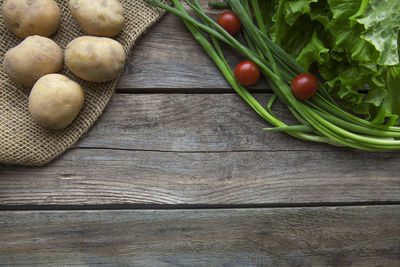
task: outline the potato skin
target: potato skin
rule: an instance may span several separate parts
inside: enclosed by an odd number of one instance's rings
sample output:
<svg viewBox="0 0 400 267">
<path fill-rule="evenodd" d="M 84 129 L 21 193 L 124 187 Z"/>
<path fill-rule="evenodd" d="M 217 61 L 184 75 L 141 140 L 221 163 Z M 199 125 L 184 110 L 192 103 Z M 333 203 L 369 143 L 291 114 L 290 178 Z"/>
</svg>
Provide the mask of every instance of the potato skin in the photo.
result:
<svg viewBox="0 0 400 267">
<path fill-rule="evenodd" d="M 126 54 L 121 44 L 114 40 L 109 38 L 104 37 L 82 36 L 84 37 L 79 37 L 71 41 L 67 46 L 65 50 L 65 63 L 69 70 L 82 79 L 93 82 L 104 82 L 109 81 L 117 77 L 122 71 L 124 67 L 126 58 Z"/>
<path fill-rule="evenodd" d="M 5 0 L 2 10 L 2 14 L 6 25 L 8 29 L 20 38 L 24 38 L 28 36 L 37 35 L 48 37 L 56 32 L 60 23 L 61 12 L 58 6 L 54 0 Z"/>
<path fill-rule="evenodd" d="M 122 29 L 125 23 L 124 14 L 124 10 L 121 4 L 116 0 L 70 0 L 69 5 L 70 12 L 75 19 L 82 30 L 88 35 L 107 37 L 111 37 L 117 35 Z"/>
<path fill-rule="evenodd" d="M 79 113 L 84 103 L 84 93 L 80 85 L 62 74 L 48 74 L 39 79 L 33 87 L 29 97 L 29 110 L 32 117 L 36 123 L 43 127 L 56 130 L 65 128 L 74 120 Z"/>
<path fill-rule="evenodd" d="M 47 74 L 61 71 L 63 64 L 63 54 L 61 49 L 55 42 L 48 38 L 36 35 L 37 36 L 29 36 L 17 46 L 11 49 L 4 55 L 3 68 L 10 79 L 18 84 L 31 88 L 38 79 Z"/>
</svg>

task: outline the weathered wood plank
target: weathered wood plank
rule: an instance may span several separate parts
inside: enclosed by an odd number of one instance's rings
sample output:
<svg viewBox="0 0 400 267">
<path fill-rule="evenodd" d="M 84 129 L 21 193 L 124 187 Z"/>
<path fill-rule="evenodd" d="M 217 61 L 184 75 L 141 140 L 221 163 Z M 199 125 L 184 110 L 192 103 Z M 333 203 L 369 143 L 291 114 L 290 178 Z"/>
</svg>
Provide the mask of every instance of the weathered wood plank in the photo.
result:
<svg viewBox="0 0 400 267">
<path fill-rule="evenodd" d="M 180 20 L 172 14 L 166 14 L 158 24 L 152 27 L 150 31 L 141 38 L 134 47 L 131 55 L 127 62 L 125 70 L 121 76 L 117 89 L 119 92 L 134 91 L 184 91 L 188 92 L 195 91 L 233 91 L 223 76 L 213 62 L 198 44 Z M 228 61 L 232 67 L 244 59 L 240 54 L 225 46 L 223 46 Z M 259 81 L 252 89 L 265 91 L 268 87 L 265 81 Z M 216 17 L 216 14 L 211 14 L 212 17 Z"/>
<path fill-rule="evenodd" d="M 305 150 L 313 151 L 317 150 L 338 151 L 342 150 L 324 145 L 302 141 L 282 133 L 262 131 L 263 127 L 269 127 L 269 124 L 259 117 L 240 97 L 234 94 L 116 94 L 98 122 L 83 140 L 78 143 L 76 147 L 89 148 L 104 148 L 167 151 L 205 151 L 238 151 Z M 291 115 L 283 105 L 279 105 L 277 101 L 273 111 L 288 123 L 295 123 Z M 271 95 L 267 94 L 254 94 L 261 103 L 265 104 Z"/>
<path fill-rule="evenodd" d="M 1 212 L 0 229 L 0 262 L 5 265 L 20 266 L 24 265 L 35 266 L 75 265 L 94 266 L 260 266 L 398 266 L 400 258 L 400 206 L 367 206 L 366 207 L 257 209 L 218 210 L 137 210 L 91 211 L 19 211 Z"/>
<path fill-rule="evenodd" d="M 177 94 L 159 95 L 155 94 L 139 95 L 122 94 L 115 96 L 101 119 L 88 135 L 73 149 L 44 168 L 28 168 L 0 166 L 0 205 L 31 205 L 138 204 L 262 204 L 383 201 L 400 201 L 399 152 L 378 153 L 357 151 L 301 141 L 279 133 L 267 133 L 260 131 L 264 124 L 235 94 Z M 269 95 L 256 95 L 261 100 L 266 101 Z M 278 113 L 286 116 L 279 104 L 276 109 Z"/>
<path fill-rule="evenodd" d="M 36 168 L 0 167 L 0 205 L 79 205 L 92 204 L 96 205 L 109 204 L 245 204 L 320 203 L 388 201 L 400 201 L 399 153 L 373 153 L 349 151 L 345 152 L 276 151 L 224 152 L 172 152 L 96 149 L 73 149 L 46 167 Z"/>
</svg>

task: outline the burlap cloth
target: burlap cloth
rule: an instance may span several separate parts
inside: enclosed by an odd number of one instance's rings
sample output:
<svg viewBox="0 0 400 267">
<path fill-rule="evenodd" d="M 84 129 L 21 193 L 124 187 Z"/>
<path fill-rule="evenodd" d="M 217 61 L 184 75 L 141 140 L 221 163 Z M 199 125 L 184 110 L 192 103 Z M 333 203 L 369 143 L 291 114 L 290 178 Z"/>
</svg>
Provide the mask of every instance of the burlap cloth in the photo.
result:
<svg viewBox="0 0 400 267">
<path fill-rule="evenodd" d="M 44 165 L 59 155 L 76 142 L 93 124 L 99 117 L 111 98 L 117 83 L 118 79 L 104 83 L 92 83 L 81 80 L 68 71 L 64 65 L 63 74 L 78 82 L 85 90 L 85 100 L 84 105 L 80 113 L 70 126 L 63 130 L 56 131 L 52 130 L 47 130 L 35 124 L 29 115 L 28 102 L 30 88 L 23 88 L 10 81 L 1 67 L 0 80 L 0 163 L 27 165 Z M 122 44 L 128 55 L 136 39 L 164 13 L 161 9 L 155 8 L 149 5 L 146 0 L 119 0 L 125 9 L 125 26 L 122 32 L 114 38 Z M 85 35 L 80 29 L 69 12 L 67 0 L 56 0 L 62 12 L 62 20 L 57 33 L 51 37 L 62 49 L 73 39 L 79 36 Z M 0 52 L 0 64 L 2 64 L 6 51 L 23 41 L 8 31 L 1 15 L 0 28 L 1 35 Z M 169 0 L 163 0 L 166 4 Z M 4 1 L 1 1 L 1 8 Z"/>
</svg>

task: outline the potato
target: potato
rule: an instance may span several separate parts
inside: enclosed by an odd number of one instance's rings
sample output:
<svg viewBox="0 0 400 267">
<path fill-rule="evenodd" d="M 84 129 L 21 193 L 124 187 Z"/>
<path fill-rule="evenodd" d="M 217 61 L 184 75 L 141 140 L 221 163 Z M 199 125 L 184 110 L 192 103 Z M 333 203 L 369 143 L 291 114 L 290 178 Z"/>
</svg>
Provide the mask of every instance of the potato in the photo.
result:
<svg viewBox="0 0 400 267">
<path fill-rule="evenodd" d="M 84 37 L 79 37 L 71 41 L 67 46 L 65 50 L 65 62 L 70 71 L 82 79 L 93 82 L 104 82 L 109 81 L 117 77 L 123 69 L 125 64 L 126 54 L 121 44 L 114 40 L 109 38 L 104 37 L 82 36 Z"/>
<path fill-rule="evenodd" d="M 59 72 L 63 66 L 63 54 L 61 49 L 55 42 L 50 39 L 36 35 L 28 37 L 17 46 L 11 49 L 4 55 L 3 68 L 5 72 L 11 80 L 21 85 L 28 87 L 32 87 L 37 80 L 43 76 L 50 73 Z"/>
<path fill-rule="evenodd" d="M 86 34 L 91 35 L 107 37 L 111 37 L 117 35 L 122 29 L 125 23 L 124 14 L 124 10 L 121 4 L 116 0 L 70 0 L 69 5 L 70 11 L 80 27 Z"/>
<path fill-rule="evenodd" d="M 80 85 L 62 74 L 48 74 L 38 80 L 33 87 L 29 97 L 29 110 L 32 117 L 36 123 L 43 127 L 53 129 L 62 129 L 68 126 L 76 117 L 82 108 L 84 100 L 84 93 Z"/>
<path fill-rule="evenodd" d="M 61 11 L 54 0 L 6 0 L 3 5 L 2 12 L 6 26 L 12 32 L 19 37 L 24 38 L 28 36 L 37 35 L 48 37 L 56 32 L 60 23 Z"/>
</svg>

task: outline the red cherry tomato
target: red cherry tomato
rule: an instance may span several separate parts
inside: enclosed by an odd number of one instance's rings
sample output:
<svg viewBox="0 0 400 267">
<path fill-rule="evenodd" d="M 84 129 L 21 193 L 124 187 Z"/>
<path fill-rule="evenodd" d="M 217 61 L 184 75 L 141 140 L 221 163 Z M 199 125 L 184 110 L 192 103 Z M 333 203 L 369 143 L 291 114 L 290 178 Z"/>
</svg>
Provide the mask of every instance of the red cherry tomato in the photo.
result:
<svg viewBox="0 0 400 267">
<path fill-rule="evenodd" d="M 245 86 L 250 86 L 254 84 L 258 81 L 260 76 L 260 72 L 259 68 L 253 61 L 249 60 L 245 60 L 237 65 L 234 70 L 234 74 L 237 81 L 241 84 Z"/>
<path fill-rule="evenodd" d="M 241 23 L 239 19 L 234 12 L 230 11 L 226 11 L 222 13 L 218 16 L 217 23 L 223 28 L 230 34 L 233 35 L 237 34 L 240 30 L 241 26 Z"/>
<path fill-rule="evenodd" d="M 318 86 L 318 82 L 316 78 L 312 74 L 304 73 L 299 75 L 294 78 L 291 84 L 291 89 L 292 93 L 297 99 L 301 100 L 305 100 L 310 98 L 316 93 Z"/>
</svg>

